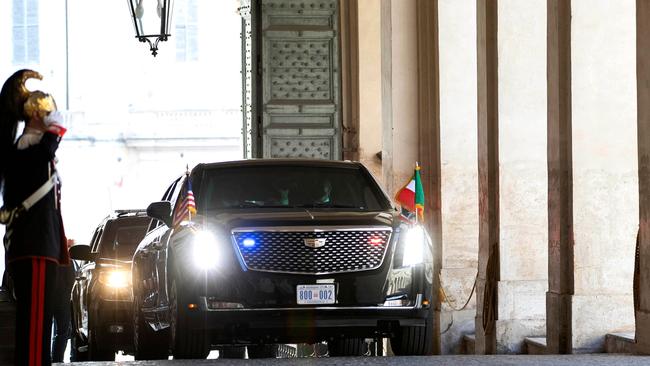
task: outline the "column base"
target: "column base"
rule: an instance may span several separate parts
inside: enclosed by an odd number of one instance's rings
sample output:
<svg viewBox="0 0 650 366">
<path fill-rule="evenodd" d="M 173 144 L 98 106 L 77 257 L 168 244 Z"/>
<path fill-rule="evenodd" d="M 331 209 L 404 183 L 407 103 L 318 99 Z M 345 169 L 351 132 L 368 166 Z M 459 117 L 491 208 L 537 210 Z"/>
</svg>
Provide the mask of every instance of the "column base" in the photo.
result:
<svg viewBox="0 0 650 366">
<path fill-rule="evenodd" d="M 635 335 L 636 341 L 636 345 L 635 350 L 636 354 L 645 355 L 650 355 L 650 312 L 639 310 L 635 313 L 636 317 L 636 331 Z"/>
<path fill-rule="evenodd" d="M 546 324 L 547 353 L 551 354 L 568 354 L 572 353 L 572 301 L 573 295 L 556 293 L 550 291 L 546 293 L 546 311 L 547 315 Z"/>
</svg>

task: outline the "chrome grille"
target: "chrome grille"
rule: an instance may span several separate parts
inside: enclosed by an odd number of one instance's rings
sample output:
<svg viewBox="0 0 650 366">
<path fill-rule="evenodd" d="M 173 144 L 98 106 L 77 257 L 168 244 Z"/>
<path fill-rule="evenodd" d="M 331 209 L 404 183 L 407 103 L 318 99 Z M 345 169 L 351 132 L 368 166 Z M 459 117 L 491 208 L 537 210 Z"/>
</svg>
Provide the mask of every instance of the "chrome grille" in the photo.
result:
<svg viewBox="0 0 650 366">
<path fill-rule="evenodd" d="M 311 274 L 330 274 L 371 270 L 381 266 L 390 240 L 391 228 L 377 227 L 370 228 L 338 229 L 313 229 L 273 229 L 269 228 L 245 229 L 233 229 L 233 236 L 237 247 L 245 265 L 249 270 L 286 273 Z M 326 239 L 324 245 L 320 246 L 322 239 Z"/>
</svg>

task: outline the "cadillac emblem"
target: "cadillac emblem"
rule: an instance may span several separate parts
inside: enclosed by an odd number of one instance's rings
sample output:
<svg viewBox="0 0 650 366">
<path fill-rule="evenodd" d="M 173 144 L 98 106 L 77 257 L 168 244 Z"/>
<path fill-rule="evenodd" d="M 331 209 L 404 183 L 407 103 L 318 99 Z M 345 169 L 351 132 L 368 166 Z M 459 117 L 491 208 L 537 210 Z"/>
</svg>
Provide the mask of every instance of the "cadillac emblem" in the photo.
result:
<svg viewBox="0 0 650 366">
<path fill-rule="evenodd" d="M 323 247 L 326 243 L 327 238 L 304 238 L 304 243 L 306 246 L 314 249 Z"/>
</svg>

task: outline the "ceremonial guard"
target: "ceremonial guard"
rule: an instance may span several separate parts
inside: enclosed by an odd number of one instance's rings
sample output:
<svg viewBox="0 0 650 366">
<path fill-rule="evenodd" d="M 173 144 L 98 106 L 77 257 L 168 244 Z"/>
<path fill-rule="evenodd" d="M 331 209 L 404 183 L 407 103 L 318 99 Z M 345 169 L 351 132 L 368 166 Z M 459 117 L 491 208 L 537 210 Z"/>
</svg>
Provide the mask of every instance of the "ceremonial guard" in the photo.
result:
<svg viewBox="0 0 650 366">
<path fill-rule="evenodd" d="M 2 184 L 4 205 L 0 211 L 0 221 L 6 225 L 4 243 L 8 271 L 13 281 L 16 300 L 16 330 L 15 365 L 48 365 L 52 362 L 50 349 L 53 299 L 63 294 L 56 293 L 57 266 L 70 264 L 60 210 L 60 186 L 55 164 L 55 154 L 65 130 L 61 125 L 61 116 L 56 110 L 56 104 L 50 95 L 40 91 L 27 91 L 25 81 L 30 78 L 41 79 L 41 75 L 31 70 L 19 70 L 5 82 L 0 93 L 0 174 Z M 16 140 L 18 121 L 25 121 L 25 126 L 22 135 Z"/>
</svg>

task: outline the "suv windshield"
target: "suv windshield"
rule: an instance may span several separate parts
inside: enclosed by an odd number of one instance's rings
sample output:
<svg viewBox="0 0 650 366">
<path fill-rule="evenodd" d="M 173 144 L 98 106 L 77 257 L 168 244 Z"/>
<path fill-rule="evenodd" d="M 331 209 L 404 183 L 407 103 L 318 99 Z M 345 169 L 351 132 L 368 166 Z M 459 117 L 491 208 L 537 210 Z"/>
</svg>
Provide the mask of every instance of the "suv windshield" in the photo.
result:
<svg viewBox="0 0 650 366">
<path fill-rule="evenodd" d="M 127 261 L 132 259 L 135 250 L 139 243 L 145 235 L 147 226 L 150 220 L 146 217 L 131 217 L 127 218 L 119 218 L 111 222 L 107 227 L 101 239 L 99 250 L 99 257 L 122 260 Z"/>
<path fill-rule="evenodd" d="M 344 208 L 368 211 L 377 211 L 389 208 L 390 204 L 369 174 L 359 167 L 330 167 L 320 166 L 275 165 L 271 166 L 248 166 L 210 169 L 204 172 L 198 199 L 199 209 L 209 210 L 222 209 L 246 208 Z"/>
</svg>

